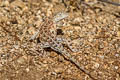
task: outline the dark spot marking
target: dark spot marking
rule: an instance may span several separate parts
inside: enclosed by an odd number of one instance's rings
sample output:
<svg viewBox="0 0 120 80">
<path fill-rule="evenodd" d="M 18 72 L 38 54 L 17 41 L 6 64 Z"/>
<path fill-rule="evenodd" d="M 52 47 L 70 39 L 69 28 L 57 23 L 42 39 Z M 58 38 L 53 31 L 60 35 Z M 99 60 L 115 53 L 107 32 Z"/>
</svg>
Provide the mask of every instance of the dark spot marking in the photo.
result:
<svg viewBox="0 0 120 80">
<path fill-rule="evenodd" d="M 37 43 L 40 43 L 40 39 L 38 37 L 37 39 Z"/>
<path fill-rule="evenodd" d="M 57 35 L 64 35 L 64 33 L 63 33 L 62 29 L 57 29 Z"/>
</svg>

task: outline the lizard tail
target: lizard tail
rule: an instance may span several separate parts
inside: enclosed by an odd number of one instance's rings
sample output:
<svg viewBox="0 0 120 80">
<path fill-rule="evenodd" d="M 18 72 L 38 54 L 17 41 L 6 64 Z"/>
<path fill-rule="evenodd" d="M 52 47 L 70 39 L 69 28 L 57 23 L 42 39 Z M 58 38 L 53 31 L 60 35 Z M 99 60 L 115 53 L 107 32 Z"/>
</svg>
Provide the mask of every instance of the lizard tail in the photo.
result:
<svg viewBox="0 0 120 80">
<path fill-rule="evenodd" d="M 84 68 L 84 66 L 80 65 L 80 63 L 73 57 L 69 53 L 62 53 L 63 57 L 72 63 L 75 64 L 77 68 L 79 68 L 81 71 L 88 75 L 91 79 L 93 79 L 93 80 L 97 80 L 97 79 L 95 79 L 90 73 L 90 71 L 87 70 Z M 65 56 L 67 56 L 65 57 Z M 66 58 L 66 57 L 68 57 Z"/>
</svg>

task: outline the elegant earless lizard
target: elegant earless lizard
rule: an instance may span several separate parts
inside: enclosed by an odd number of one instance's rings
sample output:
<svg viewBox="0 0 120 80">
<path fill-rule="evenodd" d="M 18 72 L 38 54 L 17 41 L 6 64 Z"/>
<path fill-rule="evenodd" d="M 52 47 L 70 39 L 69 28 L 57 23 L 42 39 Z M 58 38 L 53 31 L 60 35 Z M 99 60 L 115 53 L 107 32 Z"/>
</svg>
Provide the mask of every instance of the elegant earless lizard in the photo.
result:
<svg viewBox="0 0 120 80">
<path fill-rule="evenodd" d="M 63 39 L 59 37 L 57 37 L 57 35 L 56 22 L 60 21 L 60 20 L 65 18 L 69 15 L 65 13 L 58 13 L 57 16 L 56 16 L 52 19 L 48 17 L 44 19 L 42 24 L 41 24 L 39 29 L 30 39 L 30 40 L 34 40 L 38 35 L 38 37 L 40 41 L 39 45 L 40 47 L 41 52 L 43 49 L 44 51 L 44 48 L 50 47 L 51 49 L 57 52 L 58 52 L 64 57 L 68 60 L 72 62 L 74 64 L 81 70 L 88 75 L 93 79 L 95 79 L 90 75 L 89 71 L 85 70 L 83 66 L 81 65 L 80 64 L 76 59 L 72 57 L 68 51 L 64 48 L 63 43 L 64 42 L 69 48 L 70 49 L 73 51 L 75 50 L 71 48 L 73 47 L 71 46 L 70 45 L 69 41 L 68 41 L 65 39 Z"/>
</svg>

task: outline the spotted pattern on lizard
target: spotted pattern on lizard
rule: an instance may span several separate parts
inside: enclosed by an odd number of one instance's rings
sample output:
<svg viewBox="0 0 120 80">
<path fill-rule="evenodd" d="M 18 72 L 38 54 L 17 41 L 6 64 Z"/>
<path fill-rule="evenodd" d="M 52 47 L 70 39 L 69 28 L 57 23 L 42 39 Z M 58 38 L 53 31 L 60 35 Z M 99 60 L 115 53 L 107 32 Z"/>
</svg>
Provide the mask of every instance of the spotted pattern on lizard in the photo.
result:
<svg viewBox="0 0 120 80">
<path fill-rule="evenodd" d="M 70 61 L 74 64 L 81 70 L 88 75 L 93 79 L 95 79 L 90 75 L 89 71 L 85 70 L 83 66 L 79 64 L 79 63 L 75 58 L 71 56 L 69 52 L 64 48 L 63 43 L 64 41 L 65 45 L 66 45 L 70 48 L 68 49 L 72 49 L 72 47 L 70 45 L 69 41 L 68 41 L 65 39 L 63 39 L 57 36 L 57 30 L 55 20 L 51 18 L 47 17 L 48 18 L 43 19 L 43 22 L 40 26 L 40 28 L 38 32 L 33 36 L 32 37 L 31 39 L 34 39 L 38 34 L 39 41 L 40 39 L 40 45 L 39 43 L 40 49 L 40 50 L 44 50 L 44 48 L 50 47 L 51 49 L 55 51 L 60 53 L 63 57 Z M 57 18 L 56 20 L 58 20 Z"/>
</svg>

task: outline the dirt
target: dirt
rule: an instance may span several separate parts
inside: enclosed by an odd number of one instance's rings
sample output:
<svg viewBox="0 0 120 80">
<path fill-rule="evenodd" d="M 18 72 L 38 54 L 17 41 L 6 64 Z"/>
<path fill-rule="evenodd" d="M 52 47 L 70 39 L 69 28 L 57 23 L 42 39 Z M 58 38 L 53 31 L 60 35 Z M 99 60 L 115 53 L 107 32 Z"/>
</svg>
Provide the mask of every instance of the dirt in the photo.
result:
<svg viewBox="0 0 120 80">
<path fill-rule="evenodd" d="M 38 29 L 43 17 L 48 16 L 53 16 L 59 12 L 67 12 L 70 16 L 64 20 L 60 22 L 59 21 L 58 28 L 60 29 L 60 33 L 64 33 L 62 34 L 58 34 L 68 38 L 70 38 L 75 45 L 72 45 L 79 51 L 77 52 L 72 52 L 71 55 L 75 57 L 79 62 L 82 66 L 83 65 L 86 70 L 90 71 L 91 76 L 95 78 L 97 80 L 120 80 L 120 7 L 118 6 L 96 1 L 96 0 L 90 1 L 92 0 L 85 0 L 84 3 L 80 3 L 79 0 L 63 0 L 66 2 L 63 2 L 59 0 L 0 0 L 0 80 L 92 80 L 89 75 L 85 74 L 84 72 L 80 70 L 73 64 L 65 59 L 59 54 L 58 53 L 51 50 L 45 50 L 45 53 L 39 53 L 39 55 L 34 54 L 39 50 L 35 48 L 36 44 L 33 40 L 33 42 L 29 41 L 30 38 L 37 30 Z"/>
</svg>

